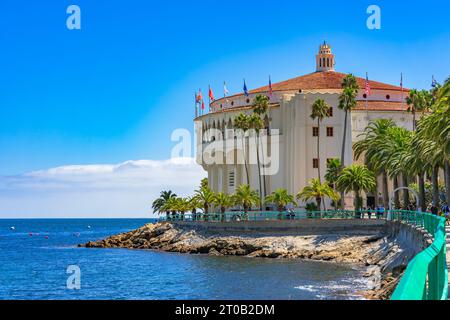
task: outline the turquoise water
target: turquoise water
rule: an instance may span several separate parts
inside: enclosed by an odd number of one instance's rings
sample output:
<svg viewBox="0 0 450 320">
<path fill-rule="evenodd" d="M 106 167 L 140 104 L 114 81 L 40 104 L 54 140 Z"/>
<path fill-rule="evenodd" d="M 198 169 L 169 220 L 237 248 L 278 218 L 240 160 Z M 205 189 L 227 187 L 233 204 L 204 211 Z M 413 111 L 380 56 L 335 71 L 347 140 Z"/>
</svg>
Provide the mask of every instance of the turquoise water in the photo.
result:
<svg viewBox="0 0 450 320">
<path fill-rule="evenodd" d="M 105 219 L 41 220 L 0 220 L 0 299 L 350 299 L 357 298 L 354 293 L 364 288 L 365 284 L 361 280 L 361 271 L 339 264 L 296 260 L 258 259 L 239 257 L 214 257 L 203 255 L 190 255 L 142 250 L 110 249 L 95 249 L 77 248 L 77 244 L 131 230 L 151 221 L 142 219 Z M 81 272 L 79 290 L 68 290 L 66 283 L 69 276 L 66 272 L 68 265 L 78 265 Z"/>
</svg>

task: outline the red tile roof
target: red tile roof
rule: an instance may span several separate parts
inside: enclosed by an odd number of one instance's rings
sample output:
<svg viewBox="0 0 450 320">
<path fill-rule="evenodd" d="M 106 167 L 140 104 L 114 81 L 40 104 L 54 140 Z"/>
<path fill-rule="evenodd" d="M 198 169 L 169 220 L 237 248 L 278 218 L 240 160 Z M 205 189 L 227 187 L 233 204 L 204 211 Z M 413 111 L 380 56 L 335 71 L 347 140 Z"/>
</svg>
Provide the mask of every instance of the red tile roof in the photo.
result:
<svg viewBox="0 0 450 320">
<path fill-rule="evenodd" d="M 331 71 L 325 72 L 317 72 L 298 77 L 277 83 L 271 85 L 274 91 L 303 90 L 326 89 L 341 89 L 342 81 L 347 74 Z M 372 90 L 386 90 L 401 91 L 401 87 L 369 80 L 370 86 Z M 268 86 L 264 86 L 250 91 L 250 93 L 257 93 L 270 91 Z M 361 89 L 364 89 L 365 85 L 365 79 L 363 78 L 356 77 L 358 84 Z M 404 88 L 405 93 L 410 90 Z"/>
<path fill-rule="evenodd" d="M 409 106 L 405 103 L 398 102 L 384 101 L 368 101 L 367 104 L 367 109 L 371 111 L 407 111 L 408 107 Z M 356 106 L 354 110 L 366 110 L 366 102 L 364 101 L 358 101 Z"/>
</svg>

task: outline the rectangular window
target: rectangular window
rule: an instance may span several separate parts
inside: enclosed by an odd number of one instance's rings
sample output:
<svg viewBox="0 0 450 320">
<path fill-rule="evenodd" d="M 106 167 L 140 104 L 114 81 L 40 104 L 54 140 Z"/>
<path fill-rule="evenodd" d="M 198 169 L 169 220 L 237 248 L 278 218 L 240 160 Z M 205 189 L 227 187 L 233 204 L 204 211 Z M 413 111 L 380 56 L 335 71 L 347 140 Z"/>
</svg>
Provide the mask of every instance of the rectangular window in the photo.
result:
<svg viewBox="0 0 450 320">
<path fill-rule="evenodd" d="M 229 173 L 228 180 L 229 188 L 234 188 L 235 186 L 235 173 L 234 171 L 230 171 Z"/>
<path fill-rule="evenodd" d="M 313 137 L 318 137 L 319 135 L 319 128 L 317 127 L 313 127 Z"/>
<path fill-rule="evenodd" d="M 333 137 L 334 135 L 334 128 L 332 127 L 327 127 L 327 137 Z"/>
<path fill-rule="evenodd" d="M 314 158 L 313 161 L 313 168 L 316 169 L 319 167 L 319 160 L 316 158 Z"/>
<path fill-rule="evenodd" d="M 327 116 L 329 117 L 333 117 L 333 107 L 331 107 L 328 109 Z"/>
</svg>

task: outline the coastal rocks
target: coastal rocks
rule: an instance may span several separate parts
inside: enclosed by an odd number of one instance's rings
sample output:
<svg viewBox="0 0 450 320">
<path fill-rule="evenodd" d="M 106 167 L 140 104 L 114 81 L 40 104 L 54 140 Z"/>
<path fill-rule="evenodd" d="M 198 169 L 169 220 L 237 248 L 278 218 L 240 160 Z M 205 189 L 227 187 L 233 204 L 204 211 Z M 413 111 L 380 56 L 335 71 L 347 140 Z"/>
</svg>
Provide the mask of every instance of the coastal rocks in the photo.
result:
<svg viewBox="0 0 450 320">
<path fill-rule="evenodd" d="M 136 230 L 110 237 L 106 239 L 81 245 L 88 248 L 118 248 L 141 249 L 153 249 L 171 252 L 198 254 L 208 254 L 218 256 L 225 256 L 229 255 L 270 258 L 299 258 L 328 261 L 365 264 L 370 258 L 367 254 L 372 248 L 374 252 L 379 248 L 378 244 L 382 236 L 339 236 L 335 235 L 323 236 L 270 236 L 252 237 L 217 235 L 211 236 L 197 231 L 178 229 L 170 223 L 158 223 L 156 224 L 148 224 Z"/>
</svg>

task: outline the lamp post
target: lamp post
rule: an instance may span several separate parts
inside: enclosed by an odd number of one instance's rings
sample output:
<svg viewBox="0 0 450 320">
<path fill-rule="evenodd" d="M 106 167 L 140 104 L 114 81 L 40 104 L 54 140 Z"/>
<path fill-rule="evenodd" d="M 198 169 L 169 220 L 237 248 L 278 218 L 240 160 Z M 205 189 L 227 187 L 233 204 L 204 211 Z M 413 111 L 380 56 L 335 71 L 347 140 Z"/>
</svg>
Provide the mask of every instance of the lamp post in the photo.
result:
<svg viewBox="0 0 450 320">
<path fill-rule="evenodd" d="M 419 197 L 416 191 L 408 187 L 399 187 L 392 192 L 391 195 L 389 202 L 389 209 L 388 213 L 387 220 L 391 220 L 392 216 L 392 208 L 394 200 L 394 197 L 395 193 L 401 190 L 407 190 L 414 194 L 414 195 L 416 199 L 417 211 L 421 211 L 419 204 Z"/>
</svg>

